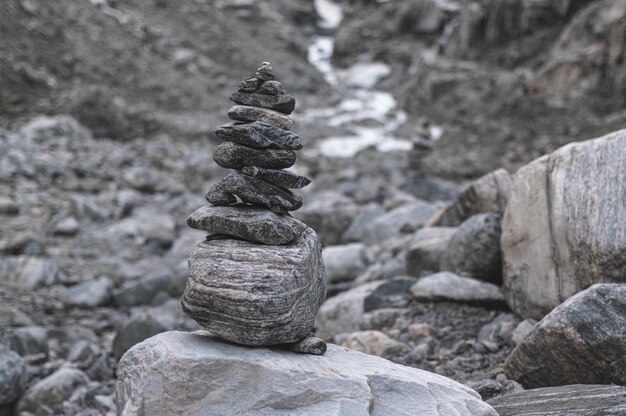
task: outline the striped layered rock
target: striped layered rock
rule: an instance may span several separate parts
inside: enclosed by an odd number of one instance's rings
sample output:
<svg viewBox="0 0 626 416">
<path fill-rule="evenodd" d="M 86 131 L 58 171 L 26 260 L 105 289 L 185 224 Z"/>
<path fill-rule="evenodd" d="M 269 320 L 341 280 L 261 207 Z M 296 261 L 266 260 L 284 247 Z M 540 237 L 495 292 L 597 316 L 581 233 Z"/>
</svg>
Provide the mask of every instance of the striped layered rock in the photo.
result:
<svg viewBox="0 0 626 416">
<path fill-rule="evenodd" d="M 525 318 L 540 319 L 569 297 L 595 283 L 625 283 L 626 239 L 626 130 L 621 130 L 597 139 L 569 144 L 520 168 L 513 181 L 508 207 L 503 218 L 501 246 L 503 254 L 503 280 L 505 296 L 512 309 Z"/>
<path fill-rule="evenodd" d="M 240 206 L 204 206 L 195 211 L 188 219 L 187 223 L 192 228 L 206 231 L 213 235 L 228 235 L 254 242 L 273 245 L 287 244 L 299 236 L 307 227 L 304 223 L 288 215 L 281 215 L 256 207 L 244 205 Z"/>
<path fill-rule="evenodd" d="M 194 249 L 189 258 L 190 273 L 182 302 L 183 310 L 204 328 L 224 339 L 244 345 L 271 345 L 297 342 L 311 334 L 316 314 L 326 296 L 325 276 L 320 243 L 314 231 L 309 228 L 290 244 L 284 245 L 266 246 L 236 239 L 205 240 Z"/>
</svg>

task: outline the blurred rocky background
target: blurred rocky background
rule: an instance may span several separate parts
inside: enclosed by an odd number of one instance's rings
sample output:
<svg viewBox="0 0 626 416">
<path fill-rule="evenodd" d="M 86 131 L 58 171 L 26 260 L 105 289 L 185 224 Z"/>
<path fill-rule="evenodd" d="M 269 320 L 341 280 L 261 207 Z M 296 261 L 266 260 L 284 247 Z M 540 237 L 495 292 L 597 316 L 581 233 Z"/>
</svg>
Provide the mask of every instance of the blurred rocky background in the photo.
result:
<svg viewBox="0 0 626 416">
<path fill-rule="evenodd" d="M 519 414 L 519 403 L 540 403 L 539 414 L 555 407 L 554 396 L 574 406 L 580 396 L 591 410 L 603 397 L 603 411 L 626 412 L 623 387 L 567 388 L 568 384 L 626 384 L 623 359 L 626 259 L 626 132 L 588 141 L 626 127 L 626 0 L 230 0 L 56 0 L 2 0 L 0 10 L 0 413 L 10 415 L 115 415 L 113 396 L 118 359 L 132 346 L 161 331 L 198 329 L 180 310 L 189 252 L 205 235 L 186 226 L 187 216 L 206 202 L 199 196 L 225 172 L 213 163 L 214 127 L 225 122 L 229 92 L 263 61 L 270 61 L 289 94 L 297 99 L 294 130 L 305 142 L 294 170 L 314 179 L 303 191 L 304 207 L 294 215 L 317 231 L 323 241 L 330 296 L 318 315 L 317 336 L 338 344 L 450 377 L 475 389 L 502 414 Z M 581 336 L 563 346 L 562 321 Z M 549 354 L 555 350 L 576 358 L 574 363 Z M 586 140 L 579 144 L 550 153 L 566 144 Z"/>
</svg>

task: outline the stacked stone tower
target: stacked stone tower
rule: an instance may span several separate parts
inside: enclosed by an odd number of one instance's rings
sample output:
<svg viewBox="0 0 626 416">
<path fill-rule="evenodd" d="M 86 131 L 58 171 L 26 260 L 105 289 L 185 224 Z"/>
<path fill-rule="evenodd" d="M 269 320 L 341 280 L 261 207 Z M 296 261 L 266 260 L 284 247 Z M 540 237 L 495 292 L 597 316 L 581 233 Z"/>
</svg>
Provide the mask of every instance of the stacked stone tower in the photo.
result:
<svg viewBox="0 0 626 416">
<path fill-rule="evenodd" d="M 247 345 L 268 345 L 287 344 L 299 352 L 324 353 L 323 341 L 310 337 L 316 314 L 326 295 L 325 275 L 319 240 L 315 232 L 288 213 L 302 207 L 302 198 L 288 189 L 301 188 L 311 183 L 309 179 L 285 170 L 296 162 L 295 151 L 303 147 L 299 136 L 289 131 L 293 124 L 289 115 L 295 107 L 295 99 L 285 94 L 285 89 L 275 78 L 271 64 L 264 62 L 253 77 L 240 82 L 229 98 L 236 103 L 227 114 L 234 122 L 217 127 L 215 134 L 222 142 L 214 152 L 214 159 L 220 166 L 233 170 L 210 188 L 205 197 L 210 204 L 199 209 L 188 218 L 188 226 L 209 232 L 208 237 L 193 250 L 189 258 L 189 277 L 182 302 L 183 310 L 204 328 L 226 340 Z"/>
</svg>

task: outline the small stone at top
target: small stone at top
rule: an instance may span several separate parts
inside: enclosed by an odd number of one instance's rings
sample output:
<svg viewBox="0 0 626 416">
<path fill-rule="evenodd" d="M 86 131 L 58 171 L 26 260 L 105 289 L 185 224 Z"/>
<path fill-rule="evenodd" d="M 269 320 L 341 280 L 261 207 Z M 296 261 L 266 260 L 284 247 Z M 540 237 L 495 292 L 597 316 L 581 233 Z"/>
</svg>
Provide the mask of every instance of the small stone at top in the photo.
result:
<svg viewBox="0 0 626 416">
<path fill-rule="evenodd" d="M 267 62 L 263 62 L 261 66 L 257 70 L 256 75 L 255 73 L 256 78 L 258 78 L 264 81 L 273 80 L 275 77 L 271 63 Z"/>
</svg>

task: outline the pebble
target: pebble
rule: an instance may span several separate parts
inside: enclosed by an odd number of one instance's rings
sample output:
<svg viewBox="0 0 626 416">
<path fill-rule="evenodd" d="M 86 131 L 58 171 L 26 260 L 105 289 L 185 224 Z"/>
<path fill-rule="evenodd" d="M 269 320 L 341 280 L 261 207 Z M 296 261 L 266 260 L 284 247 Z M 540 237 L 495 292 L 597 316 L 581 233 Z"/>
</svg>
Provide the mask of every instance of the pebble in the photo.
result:
<svg viewBox="0 0 626 416">
<path fill-rule="evenodd" d="M 72 217 L 68 217 L 61 220 L 54 226 L 53 233 L 60 236 L 74 236 L 79 232 L 80 228 L 80 224 L 76 218 Z"/>
</svg>

